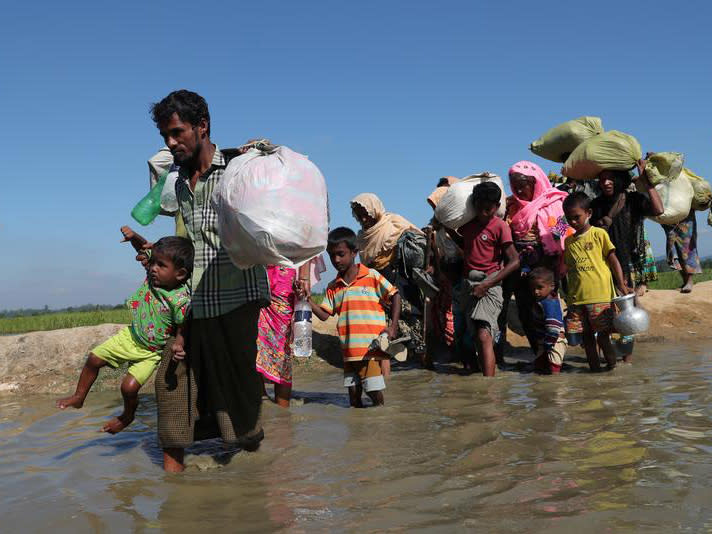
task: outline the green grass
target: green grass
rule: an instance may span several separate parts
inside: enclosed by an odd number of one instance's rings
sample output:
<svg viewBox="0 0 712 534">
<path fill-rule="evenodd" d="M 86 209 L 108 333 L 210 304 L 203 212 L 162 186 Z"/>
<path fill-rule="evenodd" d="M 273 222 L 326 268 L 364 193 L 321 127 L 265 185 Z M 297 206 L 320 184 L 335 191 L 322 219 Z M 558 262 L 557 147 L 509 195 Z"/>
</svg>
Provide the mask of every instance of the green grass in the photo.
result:
<svg viewBox="0 0 712 534">
<path fill-rule="evenodd" d="M 129 324 L 132 318 L 128 309 L 114 309 L 109 310 L 70 312 L 63 312 L 42 314 L 25 316 L 0 318 L 0 335 L 9 334 L 17 334 L 35 331 L 42 331 L 85 326 L 90 326 L 107 323 Z"/>
<path fill-rule="evenodd" d="M 13 317 L 0 317 L 0 335 L 18 334 L 36 331 L 43 331 L 84 326 L 90 326 L 107 323 L 129 324 L 131 320 L 130 311 L 123 309 L 117 309 L 45 313 Z M 658 273 L 658 280 L 649 284 L 650 289 L 678 289 L 681 285 L 680 273 L 673 271 Z M 712 280 L 712 268 L 705 268 L 702 274 L 693 277 L 696 283 Z M 318 304 L 324 299 L 323 293 L 316 293 L 312 295 L 312 300 Z"/>
<path fill-rule="evenodd" d="M 661 289 L 679 289 L 683 283 L 680 274 L 676 271 L 669 271 L 667 272 L 658 272 L 658 280 L 649 284 L 649 288 L 654 290 Z M 703 274 L 695 275 L 693 279 L 695 283 L 697 283 L 712 280 L 712 269 L 706 268 L 708 269 L 703 269 Z"/>
</svg>

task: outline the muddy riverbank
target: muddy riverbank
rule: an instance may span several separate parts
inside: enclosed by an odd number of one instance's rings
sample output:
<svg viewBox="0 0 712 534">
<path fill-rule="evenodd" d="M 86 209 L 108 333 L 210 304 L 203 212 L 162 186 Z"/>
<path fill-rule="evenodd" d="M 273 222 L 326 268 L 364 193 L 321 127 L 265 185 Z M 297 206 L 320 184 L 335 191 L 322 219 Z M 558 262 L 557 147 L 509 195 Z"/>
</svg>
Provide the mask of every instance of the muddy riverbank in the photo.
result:
<svg viewBox="0 0 712 534">
<path fill-rule="evenodd" d="M 88 351 L 118 331 L 123 325 L 104 324 L 97 326 L 5 336 L 0 336 L 0 393 L 65 393 L 72 389 Z M 641 342 L 649 341 L 671 343 L 685 340 L 694 343 L 712 338 L 712 281 L 696 285 L 693 294 L 684 295 L 672 290 L 649 291 L 641 300 L 641 304 L 651 313 L 651 328 L 649 334 L 640 338 Z M 333 319 L 324 323 L 316 320 L 314 341 L 315 357 L 295 362 L 295 381 L 318 370 L 338 366 L 340 361 L 339 343 L 336 337 L 335 324 Z M 124 370 L 104 369 L 94 390 L 98 391 L 116 388 Z M 526 340 L 512 331 L 508 338 L 513 346 L 512 356 L 516 361 L 527 357 Z M 151 382 L 143 391 L 152 391 Z"/>
</svg>

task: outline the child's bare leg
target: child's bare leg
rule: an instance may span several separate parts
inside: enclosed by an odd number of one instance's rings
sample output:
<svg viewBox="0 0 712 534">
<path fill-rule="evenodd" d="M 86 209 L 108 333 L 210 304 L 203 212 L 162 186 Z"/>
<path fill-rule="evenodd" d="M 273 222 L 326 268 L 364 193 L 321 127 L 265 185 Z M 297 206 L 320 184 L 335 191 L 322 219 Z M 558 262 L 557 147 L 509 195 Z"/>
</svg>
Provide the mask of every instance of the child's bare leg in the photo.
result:
<svg viewBox="0 0 712 534">
<path fill-rule="evenodd" d="M 184 449 L 180 448 L 163 448 L 163 463 L 164 471 L 169 472 L 173 472 L 175 473 L 184 471 Z"/>
<path fill-rule="evenodd" d="M 591 371 L 596 372 L 601 371 L 598 348 L 596 342 L 596 338 L 592 332 L 584 332 L 583 339 L 583 343 L 589 365 Z"/>
<path fill-rule="evenodd" d="M 611 369 L 615 368 L 616 364 L 616 353 L 615 349 L 612 344 L 609 334 L 605 333 L 598 333 L 598 343 L 603 353 L 607 363 L 608 368 Z"/>
<path fill-rule="evenodd" d="M 382 391 L 372 391 L 370 392 L 366 392 L 367 395 L 371 400 L 374 406 L 380 406 L 384 405 L 384 396 Z"/>
<path fill-rule="evenodd" d="M 275 399 L 275 403 L 279 406 L 285 408 L 289 408 L 292 388 L 291 384 L 276 384 L 275 382 L 274 389 Z"/>
<path fill-rule="evenodd" d="M 74 395 L 56 400 L 56 407 L 60 409 L 65 409 L 68 407 L 73 407 L 78 409 L 82 407 L 87 395 L 96 379 L 100 368 L 108 364 L 105 361 L 90 353 L 81 372 Z"/>
<path fill-rule="evenodd" d="M 489 377 L 495 376 L 496 364 L 496 360 L 494 352 L 493 340 L 488 328 L 484 327 L 480 327 L 477 331 L 477 337 L 478 351 L 480 358 L 480 363 L 483 375 Z"/>
<path fill-rule="evenodd" d="M 363 408 L 362 399 L 362 385 L 352 386 L 348 387 L 349 394 L 350 406 L 356 408 Z"/>
<path fill-rule="evenodd" d="M 101 431 L 115 434 L 121 431 L 129 425 L 134 420 L 136 409 L 138 405 L 138 395 L 141 385 L 133 376 L 127 374 L 124 378 L 121 385 L 121 391 L 124 402 L 124 411 L 117 417 L 112 419 L 102 427 Z"/>
<path fill-rule="evenodd" d="M 380 360 L 379 363 L 383 377 L 387 380 L 390 379 L 391 371 L 391 363 L 390 359 L 386 358 Z"/>
</svg>

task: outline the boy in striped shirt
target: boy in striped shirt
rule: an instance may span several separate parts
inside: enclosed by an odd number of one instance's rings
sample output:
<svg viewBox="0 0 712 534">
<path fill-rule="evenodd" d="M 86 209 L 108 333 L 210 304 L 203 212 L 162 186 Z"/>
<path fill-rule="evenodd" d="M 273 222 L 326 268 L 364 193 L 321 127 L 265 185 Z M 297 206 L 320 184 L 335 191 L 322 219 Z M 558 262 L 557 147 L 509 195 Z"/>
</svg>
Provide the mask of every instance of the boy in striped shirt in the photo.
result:
<svg viewBox="0 0 712 534">
<path fill-rule="evenodd" d="M 362 407 L 362 392 L 366 392 L 374 405 L 383 405 L 385 384 L 379 361 L 389 357 L 379 349 L 372 347 L 372 342 L 384 331 L 390 340 L 396 337 L 401 307 L 401 299 L 396 289 L 378 272 L 354 261 L 358 253 L 355 233 L 347 228 L 341 227 L 329 232 L 327 249 L 330 259 L 338 274 L 327 288 L 324 300 L 320 306 L 311 303 L 313 313 L 322 321 L 333 315 L 338 315 L 337 327 L 344 357 L 344 386 L 348 388 L 351 407 Z M 386 307 L 390 307 L 391 325 L 386 324 Z"/>
<path fill-rule="evenodd" d="M 535 350 L 537 357 L 534 363 L 535 371 L 545 374 L 556 374 L 560 372 L 567 349 L 567 344 L 560 300 L 556 291 L 556 280 L 553 271 L 544 267 L 537 267 L 530 272 L 528 276 L 529 287 L 534 299 L 532 314 L 536 335 L 536 343 Z"/>
</svg>

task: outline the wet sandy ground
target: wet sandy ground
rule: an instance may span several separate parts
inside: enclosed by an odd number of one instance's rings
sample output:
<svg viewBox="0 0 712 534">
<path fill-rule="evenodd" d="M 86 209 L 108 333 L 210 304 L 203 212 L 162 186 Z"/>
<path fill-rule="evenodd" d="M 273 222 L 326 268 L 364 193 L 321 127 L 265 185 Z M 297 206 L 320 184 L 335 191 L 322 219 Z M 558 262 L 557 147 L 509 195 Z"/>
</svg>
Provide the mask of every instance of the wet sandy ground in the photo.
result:
<svg viewBox="0 0 712 534">
<path fill-rule="evenodd" d="M 257 453 L 224 450 L 217 442 L 204 443 L 192 449 L 187 472 L 168 476 L 161 471 L 155 432 L 155 402 L 152 394 L 142 396 L 138 420 L 126 431 L 114 437 L 96 432 L 105 419 L 118 411 L 118 393 L 91 394 L 82 411 L 56 412 L 52 396 L 0 396 L 0 523 L 3 531 L 120 532 L 224 530 L 244 532 L 398 531 L 419 532 L 627 532 L 712 531 L 712 346 L 639 344 L 636 364 L 603 375 L 586 373 L 580 352 L 560 377 L 543 377 L 518 371 L 516 363 L 493 380 L 461 375 L 456 365 L 440 365 L 437 373 L 406 367 L 395 371 L 387 389 L 385 409 L 350 410 L 338 368 L 321 368 L 298 378 L 296 404 L 287 412 L 267 403 L 264 410 L 265 442 Z"/>
</svg>

